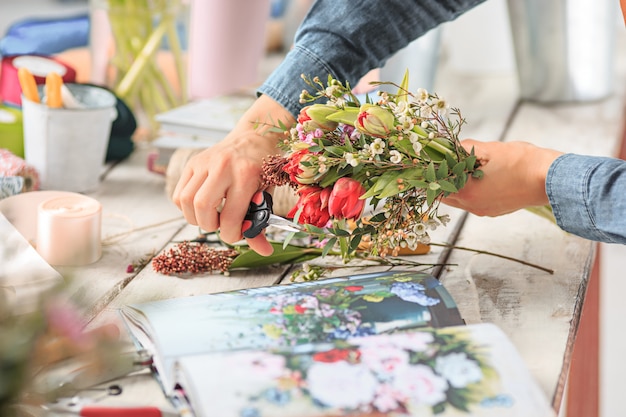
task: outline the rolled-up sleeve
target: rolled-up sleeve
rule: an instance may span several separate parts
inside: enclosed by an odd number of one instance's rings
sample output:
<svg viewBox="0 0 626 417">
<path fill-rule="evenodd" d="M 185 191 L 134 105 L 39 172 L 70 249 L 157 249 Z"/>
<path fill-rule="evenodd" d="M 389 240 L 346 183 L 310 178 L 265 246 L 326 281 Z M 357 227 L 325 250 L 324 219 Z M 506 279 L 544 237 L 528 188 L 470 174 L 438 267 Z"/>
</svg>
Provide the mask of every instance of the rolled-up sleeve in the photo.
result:
<svg viewBox="0 0 626 417">
<path fill-rule="evenodd" d="M 573 154 L 565 154 L 556 159 L 551 166 L 546 177 L 546 191 L 558 225 L 565 230 L 587 239 L 604 242 L 626 244 L 626 161 L 613 158 L 585 156 Z"/>
<path fill-rule="evenodd" d="M 393 54 L 441 23 L 452 20 L 464 12 L 485 0 L 362 0 L 358 1 L 346 0 L 317 0 L 313 4 L 306 18 L 296 33 L 294 45 L 283 61 L 258 90 L 258 94 L 266 94 L 281 104 L 296 117 L 303 104 L 299 103 L 300 92 L 308 86 L 300 79 L 301 73 L 312 77 L 318 76 L 324 81 L 329 74 L 341 81 L 356 85 L 360 78 L 370 70 L 382 66 Z"/>
</svg>

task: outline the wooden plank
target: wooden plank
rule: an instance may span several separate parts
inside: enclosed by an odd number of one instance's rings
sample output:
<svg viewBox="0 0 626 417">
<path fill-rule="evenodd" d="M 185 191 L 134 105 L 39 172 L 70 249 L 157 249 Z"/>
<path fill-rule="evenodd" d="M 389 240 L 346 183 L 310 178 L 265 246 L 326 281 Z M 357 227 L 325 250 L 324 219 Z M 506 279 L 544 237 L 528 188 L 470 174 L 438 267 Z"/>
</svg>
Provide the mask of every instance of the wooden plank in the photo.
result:
<svg viewBox="0 0 626 417">
<path fill-rule="evenodd" d="M 555 274 L 547 276 L 530 268 L 511 264 L 507 266 L 495 258 L 454 251 L 451 259 L 465 268 L 447 271 L 442 280 L 458 300 L 471 294 L 469 302 L 463 306 L 468 321 L 483 321 L 496 323 L 510 336 L 547 395 L 552 399 L 555 409 L 559 408 L 581 310 L 595 246 L 590 242 L 566 234 L 551 224 L 523 210 L 500 218 L 481 218 L 470 215 L 456 244 L 468 247 L 495 251 L 555 269 Z M 618 83 L 616 94 L 603 101 L 581 104 L 543 105 L 523 102 L 507 130 L 504 140 L 521 140 L 566 151 L 596 155 L 613 155 L 618 148 L 624 102 L 623 76 Z M 478 309 L 475 303 L 478 297 Z"/>
<path fill-rule="evenodd" d="M 135 274 L 126 272 L 127 266 L 150 254 L 160 251 L 186 223 L 175 205 L 168 200 L 164 192 L 164 177 L 150 172 L 146 168 L 147 149 L 138 149 L 125 161 L 119 164 L 110 171 L 95 192 L 87 194 L 100 202 L 103 208 L 102 223 L 103 253 L 101 259 L 94 264 L 78 267 L 61 267 L 57 268 L 69 282 L 68 290 L 74 300 L 86 310 L 86 321 L 90 320 L 131 281 Z"/>
</svg>

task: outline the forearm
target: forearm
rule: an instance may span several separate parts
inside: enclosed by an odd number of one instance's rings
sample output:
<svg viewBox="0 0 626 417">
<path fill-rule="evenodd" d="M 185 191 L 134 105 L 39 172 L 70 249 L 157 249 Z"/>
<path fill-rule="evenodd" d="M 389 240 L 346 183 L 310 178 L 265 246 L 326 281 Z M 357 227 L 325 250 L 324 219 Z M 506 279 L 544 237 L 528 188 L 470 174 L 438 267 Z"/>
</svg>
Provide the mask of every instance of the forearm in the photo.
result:
<svg viewBox="0 0 626 417">
<path fill-rule="evenodd" d="M 441 23 L 452 20 L 464 12 L 485 0 L 362 0 L 358 2 L 346 0 L 317 0 L 296 35 L 294 47 L 287 55 L 281 64 L 261 87 L 259 91 L 270 96 L 283 105 L 295 116 L 303 105 L 298 102 L 300 91 L 307 86 L 300 80 L 300 74 L 324 77 L 330 74 L 340 81 L 347 81 L 352 85 L 356 85 L 359 79 L 370 70 L 382 66 L 390 56 Z"/>
<path fill-rule="evenodd" d="M 591 240 L 613 243 L 619 243 L 626 244 L 626 161 L 610 158 L 585 156 L 570 154 L 566 154 L 554 161 L 547 174 L 546 181 L 546 191 L 559 226 L 569 232 Z"/>
</svg>

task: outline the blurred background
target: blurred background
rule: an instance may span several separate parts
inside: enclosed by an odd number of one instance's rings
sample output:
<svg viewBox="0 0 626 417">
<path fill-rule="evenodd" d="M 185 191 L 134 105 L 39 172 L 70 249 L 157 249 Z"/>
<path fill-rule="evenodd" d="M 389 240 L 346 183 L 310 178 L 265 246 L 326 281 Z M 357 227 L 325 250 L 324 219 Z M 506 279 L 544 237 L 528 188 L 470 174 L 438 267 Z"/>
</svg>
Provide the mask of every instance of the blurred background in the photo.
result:
<svg viewBox="0 0 626 417">
<path fill-rule="evenodd" d="M 181 7 L 173 10 L 173 24 L 160 41 L 159 49 L 169 52 L 158 57 L 158 65 L 173 91 L 162 90 L 163 101 L 153 97 L 148 101 L 157 105 L 151 111 L 138 93 L 137 80 L 127 80 L 128 85 L 120 84 L 120 71 L 111 37 L 116 31 L 106 23 L 107 0 L 30 0 L 4 1 L 0 7 L 0 35 L 4 37 L 1 47 L 5 54 L 13 48 L 32 48 L 29 53 L 51 54 L 76 69 L 76 81 L 111 85 L 139 115 L 140 127 L 136 140 L 149 140 L 155 129 L 150 119 L 154 114 L 184 103 L 192 99 L 254 88 L 277 64 L 288 49 L 298 24 L 309 4 L 308 0 L 256 1 L 259 8 L 247 11 L 248 16 L 235 16 L 251 23 L 241 36 L 254 37 L 258 42 L 248 45 L 253 49 L 243 52 L 238 48 L 213 53 L 220 54 L 226 72 L 236 66 L 244 68 L 246 72 L 214 76 L 221 82 L 212 84 L 196 79 L 190 67 L 195 66 L 199 72 L 215 64 L 211 59 L 190 61 L 185 54 L 195 48 L 208 48 L 207 44 L 195 45 L 189 31 L 191 18 L 185 0 L 179 0 Z M 414 53 L 431 53 L 433 58 L 429 65 L 417 70 L 423 77 L 414 82 L 430 88 L 436 83 L 437 69 L 443 67 L 467 76 L 491 74 L 495 77 L 509 75 L 517 70 L 507 0 L 489 0 L 452 22 L 446 24 L 411 47 Z M 621 355 L 626 351 L 626 334 L 621 332 L 626 311 L 626 305 L 620 298 L 626 291 L 626 281 L 623 277 L 626 255 L 626 247 L 615 245 L 601 245 L 600 335 L 600 404 L 602 417 L 626 415 L 626 404 L 621 397 L 626 364 Z M 615 45 L 606 51 L 621 63 L 626 59 L 626 30 L 615 0 Z M 377 79 L 390 79 L 406 68 L 408 53 L 394 58 Z M 61 26 L 47 26 L 49 36 L 39 42 L 28 39 L 29 28 L 36 31 L 36 22 L 52 25 L 61 22 Z M 147 25 L 155 31 L 166 14 L 160 14 Z M 176 48 L 180 48 L 183 67 L 177 66 Z M 229 63 L 230 59 L 247 59 L 247 65 Z M 25 43 L 16 42 L 15 36 L 26 36 Z M 164 2 L 152 1 L 155 7 Z M 204 25 L 214 28 L 219 23 Z M 210 36 L 208 32 L 196 36 Z M 11 29 L 15 30 L 12 36 L 8 36 Z M 153 34 L 149 29 L 145 37 Z"/>
</svg>

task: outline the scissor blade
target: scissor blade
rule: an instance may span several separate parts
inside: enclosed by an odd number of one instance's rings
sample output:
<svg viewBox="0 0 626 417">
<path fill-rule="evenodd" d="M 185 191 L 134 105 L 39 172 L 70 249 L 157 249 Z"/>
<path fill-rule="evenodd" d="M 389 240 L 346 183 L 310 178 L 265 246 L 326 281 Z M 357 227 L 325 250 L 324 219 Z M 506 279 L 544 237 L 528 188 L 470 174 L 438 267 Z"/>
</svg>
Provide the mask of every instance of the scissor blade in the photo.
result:
<svg viewBox="0 0 626 417">
<path fill-rule="evenodd" d="M 306 230 L 300 225 L 282 217 L 272 214 L 271 214 L 268 221 L 268 225 L 287 231 L 294 232 L 298 232 Z"/>
</svg>

